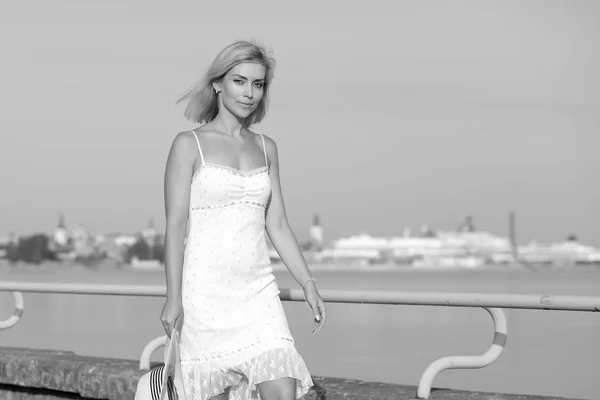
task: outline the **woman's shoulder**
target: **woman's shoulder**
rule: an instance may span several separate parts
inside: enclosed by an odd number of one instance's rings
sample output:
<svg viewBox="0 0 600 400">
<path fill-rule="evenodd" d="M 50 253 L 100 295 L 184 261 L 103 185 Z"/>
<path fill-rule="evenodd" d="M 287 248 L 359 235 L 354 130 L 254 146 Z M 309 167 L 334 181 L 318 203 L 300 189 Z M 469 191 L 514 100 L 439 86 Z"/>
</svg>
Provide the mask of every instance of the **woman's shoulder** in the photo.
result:
<svg viewBox="0 0 600 400">
<path fill-rule="evenodd" d="M 194 161 L 198 152 L 197 147 L 197 143 L 195 135 L 193 131 L 189 130 L 186 131 L 182 131 L 177 133 L 173 139 L 170 152 L 170 157 L 175 157 L 180 160 L 187 160 Z"/>
<path fill-rule="evenodd" d="M 184 145 L 188 145 L 191 143 L 195 144 L 197 139 L 201 141 L 205 138 L 209 138 L 215 131 L 206 125 L 202 125 L 198 127 L 191 130 L 181 131 L 175 135 L 174 142 L 180 142 Z"/>
<path fill-rule="evenodd" d="M 266 151 L 267 157 L 271 165 L 277 165 L 279 156 L 276 143 L 274 139 L 269 136 L 265 134 L 256 133 L 252 132 L 255 136 L 253 137 L 256 142 L 258 146 L 262 148 L 263 144 L 261 143 L 264 138 L 264 147 Z"/>
<path fill-rule="evenodd" d="M 206 123 L 201 125 L 194 129 L 193 130 L 199 137 L 212 134 L 213 133 L 215 133 L 215 129 L 211 123 Z"/>
<path fill-rule="evenodd" d="M 177 133 L 173 139 L 173 142 L 172 147 L 186 147 L 190 145 L 191 144 L 195 144 L 196 140 L 195 134 L 194 131 L 190 130 L 185 130 L 187 131 L 182 131 Z"/>
<path fill-rule="evenodd" d="M 256 142 L 260 144 L 264 137 L 265 146 L 267 147 L 267 150 L 274 149 L 272 148 L 276 149 L 276 142 L 269 136 L 265 134 L 259 133 L 254 132 L 249 130 L 249 132 L 253 134 L 254 135 L 253 137 Z"/>
</svg>

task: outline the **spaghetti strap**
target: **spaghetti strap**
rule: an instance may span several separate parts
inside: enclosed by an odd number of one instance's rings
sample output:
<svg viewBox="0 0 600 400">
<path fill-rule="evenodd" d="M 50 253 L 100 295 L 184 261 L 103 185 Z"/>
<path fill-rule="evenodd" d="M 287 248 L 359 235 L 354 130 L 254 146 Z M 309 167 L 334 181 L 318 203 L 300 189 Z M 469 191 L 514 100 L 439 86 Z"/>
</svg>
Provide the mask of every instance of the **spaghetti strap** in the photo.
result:
<svg viewBox="0 0 600 400">
<path fill-rule="evenodd" d="M 195 131 L 192 130 L 191 132 L 193 133 L 196 140 L 200 156 L 201 160 L 201 165 L 204 165 L 204 159 L 202 150 L 200 144 L 199 140 Z"/>
<path fill-rule="evenodd" d="M 263 134 L 260 134 L 262 142 L 264 155 L 265 159 L 265 166 L 267 167 L 269 166 L 268 161 L 267 155 L 265 142 Z"/>
</svg>

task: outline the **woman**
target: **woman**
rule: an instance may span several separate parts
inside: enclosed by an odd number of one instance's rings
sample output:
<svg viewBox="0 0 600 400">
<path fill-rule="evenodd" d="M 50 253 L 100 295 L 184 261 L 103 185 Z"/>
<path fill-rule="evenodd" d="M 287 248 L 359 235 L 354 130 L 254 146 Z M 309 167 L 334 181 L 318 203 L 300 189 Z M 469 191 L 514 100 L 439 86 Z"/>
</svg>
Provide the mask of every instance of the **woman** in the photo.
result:
<svg viewBox="0 0 600 400">
<path fill-rule="evenodd" d="M 263 400 L 292 400 L 305 394 L 313 384 L 303 360 L 296 350 L 279 297 L 279 290 L 272 272 L 266 244 L 265 231 L 288 269 L 302 288 L 315 320 L 313 333 L 320 332 L 326 319 L 325 307 L 287 220 L 279 178 L 279 161 L 275 141 L 263 135 L 251 132 L 248 127 L 263 120 L 267 108 L 268 92 L 273 74 L 274 60 L 258 45 L 242 40 L 230 45 L 218 54 L 201 82 L 186 93 L 180 100 L 188 100 L 186 118 L 204 125 L 191 131 L 179 133 L 174 140 L 168 158 L 165 175 L 166 236 L 165 243 L 167 299 L 160 317 L 168 336 L 175 326 L 181 326 L 180 360 L 186 399 L 247 399 L 256 389 Z"/>
</svg>

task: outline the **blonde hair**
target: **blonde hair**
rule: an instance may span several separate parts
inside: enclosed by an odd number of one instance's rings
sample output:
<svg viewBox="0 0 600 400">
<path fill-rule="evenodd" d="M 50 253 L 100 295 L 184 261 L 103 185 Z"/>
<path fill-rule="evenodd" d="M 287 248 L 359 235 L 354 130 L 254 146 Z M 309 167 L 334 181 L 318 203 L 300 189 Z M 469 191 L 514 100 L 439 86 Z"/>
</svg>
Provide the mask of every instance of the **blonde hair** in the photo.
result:
<svg viewBox="0 0 600 400">
<path fill-rule="evenodd" d="M 274 70 L 275 61 L 266 49 L 253 42 L 241 40 L 233 43 L 222 50 L 216 57 L 201 80 L 189 89 L 178 99 L 177 103 L 188 100 L 184 115 L 187 119 L 199 123 L 206 123 L 211 121 L 217 116 L 219 109 L 218 97 L 212 85 L 221 79 L 236 65 L 246 62 L 258 63 L 263 65 L 266 70 L 263 91 L 263 96 L 258 106 L 246 119 L 244 125 L 246 127 L 259 122 L 265 117 L 268 106 L 268 93 Z"/>
</svg>

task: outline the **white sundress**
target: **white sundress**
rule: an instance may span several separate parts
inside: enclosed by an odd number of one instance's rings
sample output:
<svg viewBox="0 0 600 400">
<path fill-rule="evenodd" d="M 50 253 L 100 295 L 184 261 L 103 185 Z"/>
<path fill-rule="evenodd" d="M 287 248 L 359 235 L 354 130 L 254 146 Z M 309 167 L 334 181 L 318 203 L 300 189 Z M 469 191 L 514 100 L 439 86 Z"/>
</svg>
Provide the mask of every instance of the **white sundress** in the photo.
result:
<svg viewBox="0 0 600 400">
<path fill-rule="evenodd" d="M 200 153 L 201 165 L 192 177 L 189 214 L 189 228 L 184 256 L 182 279 L 182 298 L 184 314 L 180 343 L 180 359 L 183 387 L 186 400 L 206 400 L 225 391 L 229 386 L 229 399 L 236 400 L 260 397 L 255 384 L 283 377 L 296 379 L 296 398 L 303 396 L 314 384 L 302 358 L 296 350 L 279 297 L 279 289 L 272 270 L 266 244 L 265 213 L 271 190 L 268 163 L 264 138 L 261 134 L 266 166 L 247 172 L 225 166 L 205 162 L 198 136 L 193 131 Z"/>
</svg>

